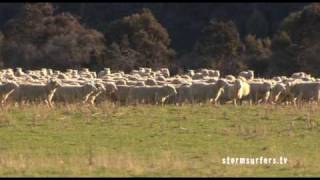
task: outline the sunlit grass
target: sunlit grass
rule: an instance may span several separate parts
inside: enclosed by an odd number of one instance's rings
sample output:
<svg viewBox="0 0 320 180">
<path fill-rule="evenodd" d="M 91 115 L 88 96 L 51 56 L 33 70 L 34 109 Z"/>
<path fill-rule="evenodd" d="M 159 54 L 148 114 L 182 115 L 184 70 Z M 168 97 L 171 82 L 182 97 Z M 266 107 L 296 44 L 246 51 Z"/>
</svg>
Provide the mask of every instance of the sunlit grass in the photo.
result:
<svg viewBox="0 0 320 180">
<path fill-rule="evenodd" d="M 272 106 L 266 105 L 252 106 L 237 106 L 227 105 L 214 107 L 209 105 L 187 105 L 179 107 L 171 105 L 162 107 L 146 105 L 122 107 L 105 104 L 95 107 L 72 104 L 65 106 L 57 104 L 53 110 L 44 105 L 35 105 L 16 107 L 12 105 L 3 107 L 0 111 L 0 176 L 7 176 L 320 176 L 320 152 L 319 133 L 320 107 L 313 105 L 307 105 L 297 108 L 290 106 Z M 226 156 L 257 157 L 263 156 L 268 157 L 286 156 L 289 160 L 288 165 L 247 165 L 239 166 L 223 165 L 221 159 Z"/>
</svg>

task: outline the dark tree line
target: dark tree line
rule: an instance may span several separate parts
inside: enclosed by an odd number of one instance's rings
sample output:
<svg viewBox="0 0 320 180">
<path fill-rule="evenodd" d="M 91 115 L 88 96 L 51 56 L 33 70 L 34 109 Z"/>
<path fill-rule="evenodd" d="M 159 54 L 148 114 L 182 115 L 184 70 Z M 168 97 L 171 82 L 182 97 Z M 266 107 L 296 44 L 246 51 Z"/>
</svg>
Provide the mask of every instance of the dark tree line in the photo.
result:
<svg viewBox="0 0 320 180">
<path fill-rule="evenodd" d="M 75 17 L 68 13 L 62 13 L 56 14 L 54 8 L 51 4 L 43 3 L 37 4 L 26 4 L 22 9 L 17 16 L 7 22 L 3 28 L 2 59 L 5 67 L 24 67 L 28 68 L 49 67 L 63 69 L 72 67 L 73 68 L 84 66 L 91 66 L 93 57 L 99 57 L 103 52 L 105 47 L 103 34 L 95 30 L 87 28 L 81 25 Z"/>
<path fill-rule="evenodd" d="M 221 70 L 223 74 L 234 74 L 245 69 L 254 69 L 259 76 L 270 76 L 276 74 L 289 74 L 296 71 L 306 71 L 315 75 L 320 75 L 318 71 L 320 64 L 319 54 L 320 46 L 320 6 L 317 2 L 312 4 L 300 3 L 160 3 L 58 3 L 12 4 L 0 4 L 0 25 L 2 33 L 0 35 L 0 45 L 1 67 L 18 67 L 33 68 L 48 67 L 62 69 L 88 67 L 94 70 L 98 70 L 104 67 L 127 71 L 143 66 L 154 68 L 168 67 L 174 72 L 190 69 L 203 68 L 213 68 Z"/>
</svg>

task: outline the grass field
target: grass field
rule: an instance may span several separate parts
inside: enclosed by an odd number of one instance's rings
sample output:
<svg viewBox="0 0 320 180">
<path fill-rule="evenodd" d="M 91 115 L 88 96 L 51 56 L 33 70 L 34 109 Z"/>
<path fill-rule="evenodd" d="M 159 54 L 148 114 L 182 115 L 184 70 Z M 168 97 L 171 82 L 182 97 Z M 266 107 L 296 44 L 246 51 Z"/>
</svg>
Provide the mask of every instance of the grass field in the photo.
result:
<svg viewBox="0 0 320 180">
<path fill-rule="evenodd" d="M 33 105 L 20 108 L 11 106 L 3 107 L 0 111 L 0 176 L 320 176 L 320 118 L 320 108 L 312 105 L 296 108 L 289 106 L 241 106 L 235 107 L 228 105 L 213 107 L 209 105 L 187 105 L 180 107 L 167 105 L 163 107 L 146 105 L 125 107 L 117 107 L 106 105 L 95 107 L 71 105 L 50 109 L 43 105 Z M 222 165 L 222 158 L 227 156 L 238 157 L 274 157 L 285 156 L 290 161 L 285 165 Z"/>
</svg>

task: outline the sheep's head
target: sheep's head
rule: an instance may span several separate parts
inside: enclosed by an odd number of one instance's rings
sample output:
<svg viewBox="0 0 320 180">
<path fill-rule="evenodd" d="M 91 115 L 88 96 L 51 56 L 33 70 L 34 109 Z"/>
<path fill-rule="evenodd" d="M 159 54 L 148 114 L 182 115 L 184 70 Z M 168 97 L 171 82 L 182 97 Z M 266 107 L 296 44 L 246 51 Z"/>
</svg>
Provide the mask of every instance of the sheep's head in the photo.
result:
<svg viewBox="0 0 320 180">
<path fill-rule="evenodd" d="M 84 91 L 87 92 L 96 91 L 99 89 L 93 84 L 95 83 L 89 82 L 83 85 L 83 87 Z"/>
<path fill-rule="evenodd" d="M 241 76 L 240 76 L 237 78 L 243 82 L 246 82 L 247 80 L 245 77 Z"/>
<path fill-rule="evenodd" d="M 236 79 L 233 75 L 227 75 L 225 78 L 228 80 L 233 81 L 237 80 Z"/>
<path fill-rule="evenodd" d="M 19 85 L 17 82 L 11 81 L 9 81 L 2 84 L 5 85 L 6 89 L 9 91 L 15 89 L 16 89 L 20 86 Z"/>
<path fill-rule="evenodd" d="M 158 76 L 157 79 L 159 81 L 166 81 L 166 78 L 165 77 L 161 75 L 162 76 Z"/>
<path fill-rule="evenodd" d="M 168 96 L 176 95 L 177 94 L 177 90 L 176 89 L 173 85 L 168 84 L 164 86 L 165 91 Z"/>
<path fill-rule="evenodd" d="M 105 92 L 106 91 L 106 87 L 101 83 L 96 83 L 95 86 L 96 87 L 98 91 Z"/>
<path fill-rule="evenodd" d="M 240 97 L 241 95 L 241 91 L 240 91 L 243 87 L 244 86 L 242 81 L 240 79 L 236 79 L 234 84 L 235 90 L 236 95 L 237 93 L 237 97 Z"/>
<path fill-rule="evenodd" d="M 157 83 L 154 79 L 150 79 L 150 78 L 146 80 L 145 79 L 145 84 L 148 85 L 153 85 L 151 86 L 156 85 L 157 85 Z"/>
<path fill-rule="evenodd" d="M 216 83 L 216 85 L 220 88 L 224 88 L 228 83 L 225 81 L 221 79 L 219 79 Z"/>
<path fill-rule="evenodd" d="M 118 80 L 117 82 L 116 80 L 116 85 L 126 85 L 127 84 L 125 80 Z"/>
<path fill-rule="evenodd" d="M 136 81 L 136 86 L 145 86 L 145 82 L 143 81 L 138 81 L 137 83 Z"/>
<path fill-rule="evenodd" d="M 220 71 L 216 70 L 210 70 L 209 72 L 209 76 L 212 77 L 220 77 Z"/>
<path fill-rule="evenodd" d="M 115 83 L 111 82 L 109 82 L 104 85 L 107 93 L 115 93 L 118 89 Z"/>
<path fill-rule="evenodd" d="M 192 76 L 191 77 L 195 75 L 195 74 L 194 70 L 188 70 L 188 75 Z"/>
<path fill-rule="evenodd" d="M 270 91 L 273 87 L 272 83 L 270 82 L 264 82 L 263 85 L 264 83 L 264 87 L 266 91 Z"/>
<path fill-rule="evenodd" d="M 62 79 L 67 79 L 67 76 L 65 74 L 59 73 L 57 77 L 57 78 Z"/>
<path fill-rule="evenodd" d="M 47 85 L 51 88 L 49 89 L 54 89 L 60 87 L 61 87 L 61 82 L 57 79 L 50 79 L 47 83 Z"/>
</svg>

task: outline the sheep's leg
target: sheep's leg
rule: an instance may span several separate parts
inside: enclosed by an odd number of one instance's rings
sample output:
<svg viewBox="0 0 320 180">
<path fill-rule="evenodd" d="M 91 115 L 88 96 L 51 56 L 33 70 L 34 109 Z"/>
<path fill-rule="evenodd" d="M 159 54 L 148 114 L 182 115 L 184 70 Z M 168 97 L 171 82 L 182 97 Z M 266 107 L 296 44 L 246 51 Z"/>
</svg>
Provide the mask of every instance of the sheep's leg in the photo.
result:
<svg viewBox="0 0 320 180">
<path fill-rule="evenodd" d="M 91 94 L 92 95 L 94 92 L 93 91 L 87 94 L 82 102 L 83 104 L 87 103 L 88 100 Z"/>
<path fill-rule="evenodd" d="M 221 105 L 221 101 L 219 101 L 218 98 L 215 102 L 215 103 L 217 106 Z"/>
<path fill-rule="evenodd" d="M 191 102 L 193 105 L 195 101 L 194 97 L 191 97 Z"/>
<path fill-rule="evenodd" d="M 1 107 L 3 107 L 4 103 L 4 99 L 5 98 L 1 97 Z"/>
<path fill-rule="evenodd" d="M 297 105 L 297 98 L 293 98 L 293 103 L 296 108 Z"/>
<path fill-rule="evenodd" d="M 48 101 L 49 107 L 52 108 L 53 108 L 53 105 L 51 101 Z"/>
<path fill-rule="evenodd" d="M 237 106 L 237 100 L 235 99 L 233 99 L 233 102 L 234 106 Z"/>
<path fill-rule="evenodd" d="M 217 104 L 216 103 L 215 99 L 211 98 L 210 97 L 209 103 L 213 105 Z"/>
<path fill-rule="evenodd" d="M 53 95 L 54 97 L 54 92 L 50 93 L 46 100 L 50 108 L 52 108 L 53 107 L 52 103 Z"/>
<path fill-rule="evenodd" d="M 219 92 L 217 96 L 213 99 L 214 105 L 217 105 L 219 99 L 222 94 L 222 92 L 220 89 Z"/>
<path fill-rule="evenodd" d="M 99 92 L 96 94 L 91 96 L 90 100 L 90 104 L 92 105 L 96 104 L 95 103 L 96 98 L 103 92 Z"/>
<path fill-rule="evenodd" d="M 5 95 L 1 95 L 0 100 L 1 98 L 1 105 L 3 105 L 5 101 Z"/>
<path fill-rule="evenodd" d="M 264 99 L 257 99 L 256 104 L 257 105 L 262 104 L 263 100 Z"/>
<path fill-rule="evenodd" d="M 317 97 L 316 101 L 316 105 L 318 105 L 320 101 L 319 97 Z"/>
<path fill-rule="evenodd" d="M 267 100 L 268 101 L 266 97 L 265 96 L 262 100 L 262 104 L 267 104 Z"/>
<path fill-rule="evenodd" d="M 95 97 L 97 96 L 92 97 L 92 95 L 89 101 L 91 105 L 94 105 Z"/>
<path fill-rule="evenodd" d="M 295 106 L 301 104 L 302 102 L 302 93 L 300 93 L 297 97 L 296 99 L 295 97 Z"/>
<path fill-rule="evenodd" d="M 216 99 L 214 99 L 211 104 L 215 107 L 216 105 L 217 107 L 217 103 L 218 104 Z"/>
<path fill-rule="evenodd" d="M 254 95 L 255 104 L 258 105 L 259 103 L 258 95 L 257 91 Z"/>
<path fill-rule="evenodd" d="M 46 105 L 50 108 L 51 108 L 51 105 L 47 99 L 44 100 L 46 101 L 44 101 Z"/>
<path fill-rule="evenodd" d="M 274 99 L 274 101 L 275 103 L 282 102 L 283 98 L 280 98 L 281 93 L 280 93 L 276 95 Z"/>
<path fill-rule="evenodd" d="M 164 101 L 161 101 L 161 107 L 165 106 L 164 105 Z"/>
<path fill-rule="evenodd" d="M 46 105 L 50 108 L 52 108 L 52 105 L 50 101 L 50 96 L 47 96 L 44 101 Z"/>
<path fill-rule="evenodd" d="M 190 104 L 193 104 L 193 97 L 192 96 L 188 96 L 188 98 L 187 99 Z"/>
<path fill-rule="evenodd" d="M 123 100 L 125 101 L 121 101 L 120 97 L 119 100 L 120 104 L 122 102 L 125 104 L 123 105 L 128 105 L 129 103 L 129 97 L 127 97 Z"/>
<path fill-rule="evenodd" d="M 243 101 L 245 100 L 241 99 L 240 100 L 240 105 L 243 105 Z"/>
<path fill-rule="evenodd" d="M 165 102 L 168 97 L 167 95 L 166 97 L 162 97 L 161 100 L 161 106 L 163 106 Z"/>
<path fill-rule="evenodd" d="M 14 89 L 12 90 L 6 94 L 1 97 L 1 105 L 2 103 L 3 105 L 9 96 L 10 95 L 14 92 Z"/>
</svg>

